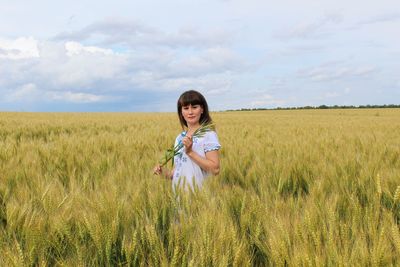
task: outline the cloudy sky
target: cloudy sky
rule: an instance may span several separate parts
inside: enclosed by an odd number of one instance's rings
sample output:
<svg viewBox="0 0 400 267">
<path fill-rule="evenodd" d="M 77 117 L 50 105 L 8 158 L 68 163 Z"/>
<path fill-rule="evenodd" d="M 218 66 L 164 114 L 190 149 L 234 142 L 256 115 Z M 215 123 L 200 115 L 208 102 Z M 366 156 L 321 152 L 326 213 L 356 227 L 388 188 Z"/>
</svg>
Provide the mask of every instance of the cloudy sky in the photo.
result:
<svg viewBox="0 0 400 267">
<path fill-rule="evenodd" d="M 219 0 L 187 0 L 105 1 L 101 0 L 67 1 L 38 0 L 34 1 L 0 0 L 0 110 L 21 111 L 174 111 L 177 99 L 184 90 L 197 89 L 205 95 L 212 110 L 318 105 L 400 104 L 400 2 L 396 0 L 311 1 Z"/>
</svg>

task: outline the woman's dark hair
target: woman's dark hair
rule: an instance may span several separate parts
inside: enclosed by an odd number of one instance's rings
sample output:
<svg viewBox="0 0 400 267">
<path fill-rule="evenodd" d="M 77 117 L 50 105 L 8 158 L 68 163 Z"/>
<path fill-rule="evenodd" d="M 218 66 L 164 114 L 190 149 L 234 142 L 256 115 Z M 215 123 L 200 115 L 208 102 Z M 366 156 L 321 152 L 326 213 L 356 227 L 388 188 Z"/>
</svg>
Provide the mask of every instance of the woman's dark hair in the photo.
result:
<svg viewBox="0 0 400 267">
<path fill-rule="evenodd" d="M 182 107 L 190 105 L 199 105 L 203 108 L 203 112 L 201 115 L 199 122 L 200 124 L 207 123 L 212 123 L 212 120 L 209 114 L 208 105 L 203 95 L 200 93 L 194 90 L 190 90 L 183 93 L 182 94 L 179 98 L 177 102 L 177 110 L 180 122 L 182 128 L 187 127 L 187 123 L 184 118 L 182 114 Z"/>
</svg>

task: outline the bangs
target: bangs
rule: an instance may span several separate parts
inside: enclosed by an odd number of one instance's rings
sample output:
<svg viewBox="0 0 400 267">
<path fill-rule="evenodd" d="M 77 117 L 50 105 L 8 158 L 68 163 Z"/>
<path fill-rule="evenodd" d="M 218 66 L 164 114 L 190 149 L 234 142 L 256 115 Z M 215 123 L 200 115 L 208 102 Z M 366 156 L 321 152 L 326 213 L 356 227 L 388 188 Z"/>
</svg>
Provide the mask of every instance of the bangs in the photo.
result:
<svg viewBox="0 0 400 267">
<path fill-rule="evenodd" d="M 190 93 L 186 93 L 188 94 L 184 94 L 179 101 L 179 103 L 182 107 L 184 106 L 193 105 L 199 105 L 204 106 L 204 104 L 202 100 L 199 96 L 198 94 Z"/>
</svg>

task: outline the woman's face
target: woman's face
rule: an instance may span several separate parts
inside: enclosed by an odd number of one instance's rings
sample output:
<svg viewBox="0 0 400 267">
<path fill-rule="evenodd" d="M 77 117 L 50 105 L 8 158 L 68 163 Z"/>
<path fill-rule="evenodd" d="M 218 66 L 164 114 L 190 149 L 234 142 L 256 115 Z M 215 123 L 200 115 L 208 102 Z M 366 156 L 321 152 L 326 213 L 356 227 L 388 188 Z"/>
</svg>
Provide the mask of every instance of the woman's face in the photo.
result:
<svg viewBox="0 0 400 267">
<path fill-rule="evenodd" d="M 189 125 L 196 125 L 199 123 L 201 115 L 203 112 L 203 108 L 200 106 L 202 105 L 189 105 L 185 106 L 182 106 L 182 114 L 189 127 Z"/>
</svg>

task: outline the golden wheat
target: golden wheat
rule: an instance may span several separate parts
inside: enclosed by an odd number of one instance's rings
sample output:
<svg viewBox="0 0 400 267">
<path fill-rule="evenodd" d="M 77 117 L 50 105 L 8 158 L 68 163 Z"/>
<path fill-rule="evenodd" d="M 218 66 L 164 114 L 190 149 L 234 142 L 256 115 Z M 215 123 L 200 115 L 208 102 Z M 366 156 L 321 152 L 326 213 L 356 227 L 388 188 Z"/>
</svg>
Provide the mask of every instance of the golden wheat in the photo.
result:
<svg viewBox="0 0 400 267">
<path fill-rule="evenodd" d="M 220 175 L 207 180 L 202 190 L 188 192 L 179 189 L 174 193 L 170 181 L 152 175 L 151 171 L 166 147 L 170 147 L 180 130 L 179 122 L 175 114 L 85 113 L 0 113 L 0 256 L 0 266 L 18 265 L 41 266 L 57 265 L 74 266 L 174 266 L 361 266 L 396 266 L 400 264 L 400 185 L 400 109 L 382 109 L 376 117 L 376 110 L 316 110 L 237 112 L 221 112 L 212 114 L 222 146 Z"/>
</svg>

